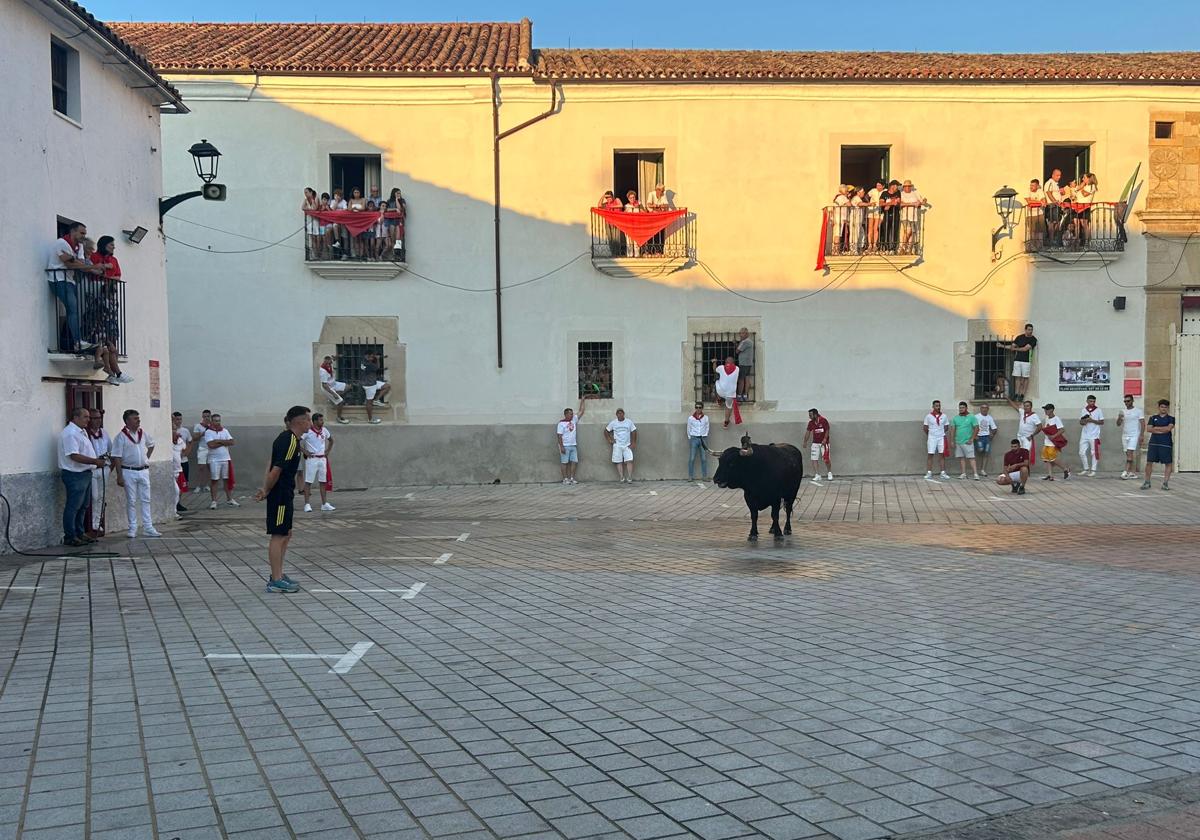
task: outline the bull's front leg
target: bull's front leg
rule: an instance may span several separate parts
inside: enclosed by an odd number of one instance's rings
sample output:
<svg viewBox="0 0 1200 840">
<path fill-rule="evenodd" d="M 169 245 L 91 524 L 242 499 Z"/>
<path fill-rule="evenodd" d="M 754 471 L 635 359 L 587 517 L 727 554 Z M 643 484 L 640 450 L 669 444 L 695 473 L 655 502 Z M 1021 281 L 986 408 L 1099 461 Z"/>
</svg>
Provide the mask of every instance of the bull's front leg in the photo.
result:
<svg viewBox="0 0 1200 840">
<path fill-rule="evenodd" d="M 770 532 L 776 540 L 782 540 L 783 534 L 779 522 L 779 515 L 781 504 L 778 499 L 772 503 L 771 508 L 772 524 Z"/>
<path fill-rule="evenodd" d="M 751 542 L 758 541 L 758 531 L 757 527 L 758 509 L 752 506 L 749 506 L 751 521 L 751 529 L 747 539 Z"/>
</svg>

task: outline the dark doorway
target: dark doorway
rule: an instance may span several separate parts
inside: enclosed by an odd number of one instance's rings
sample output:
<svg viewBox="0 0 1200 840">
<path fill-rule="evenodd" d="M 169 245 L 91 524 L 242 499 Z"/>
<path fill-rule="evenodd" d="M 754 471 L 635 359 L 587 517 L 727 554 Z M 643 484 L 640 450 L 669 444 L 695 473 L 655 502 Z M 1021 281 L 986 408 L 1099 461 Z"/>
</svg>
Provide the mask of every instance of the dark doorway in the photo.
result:
<svg viewBox="0 0 1200 840">
<path fill-rule="evenodd" d="M 1043 179 L 1049 179 L 1053 169 L 1059 169 L 1062 173 L 1061 185 L 1080 178 L 1090 170 L 1090 145 L 1076 144 L 1045 144 L 1043 151 Z"/>
<path fill-rule="evenodd" d="M 363 196 L 369 196 L 371 187 L 380 187 L 380 174 L 381 158 L 377 155 L 330 155 L 330 191 L 341 189 L 348 200 L 354 188 L 362 190 Z"/>
<path fill-rule="evenodd" d="M 840 171 L 840 184 L 866 187 L 868 191 L 874 187 L 877 179 L 887 183 L 890 175 L 890 146 L 858 146 L 841 146 Z"/>
<path fill-rule="evenodd" d="M 656 183 L 664 183 L 664 155 L 662 151 L 615 151 L 614 155 L 613 170 L 613 192 L 623 203 L 627 203 L 627 193 L 631 190 L 636 191 L 639 201 L 644 201 L 646 195 L 655 188 Z"/>
</svg>

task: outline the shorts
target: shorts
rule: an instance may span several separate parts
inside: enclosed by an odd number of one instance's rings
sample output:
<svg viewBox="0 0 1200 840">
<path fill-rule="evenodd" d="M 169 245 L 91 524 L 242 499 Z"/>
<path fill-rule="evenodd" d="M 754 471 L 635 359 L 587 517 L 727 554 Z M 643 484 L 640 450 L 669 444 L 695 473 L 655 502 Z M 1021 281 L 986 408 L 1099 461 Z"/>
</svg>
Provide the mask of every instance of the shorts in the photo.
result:
<svg viewBox="0 0 1200 840">
<path fill-rule="evenodd" d="M 825 443 L 813 443 L 811 446 L 810 456 L 812 461 L 817 462 L 823 461 L 825 456 Z"/>
<path fill-rule="evenodd" d="M 209 476 L 211 481 L 223 480 L 229 478 L 229 460 L 220 460 L 218 461 L 210 461 L 208 465 L 209 469 Z"/>
<path fill-rule="evenodd" d="M 290 492 L 285 495 L 277 496 L 273 493 L 267 496 L 266 517 L 266 532 L 271 535 L 286 536 L 291 534 L 293 518 L 293 505 L 294 493 Z"/>
<path fill-rule="evenodd" d="M 304 469 L 304 482 L 310 484 L 314 483 L 323 484 L 326 482 L 327 472 L 327 459 L 323 457 L 319 458 L 306 458 Z"/>
<path fill-rule="evenodd" d="M 563 447 L 564 451 L 560 452 L 560 464 L 575 463 L 579 463 L 577 445 L 568 445 L 564 444 Z"/>
<path fill-rule="evenodd" d="M 382 381 L 376 381 L 373 386 L 364 386 L 365 396 L 367 400 L 372 400 L 375 398 L 377 391 L 386 385 L 386 383 Z"/>
<path fill-rule="evenodd" d="M 1027 378 L 1030 376 L 1031 368 L 1031 362 L 1013 361 L 1013 367 L 1012 374 L 1014 377 Z"/>
<path fill-rule="evenodd" d="M 1123 437 L 1123 449 L 1127 452 L 1133 452 L 1138 450 L 1140 438 L 1135 436 L 1136 437 Z"/>
<path fill-rule="evenodd" d="M 945 437 L 935 437 L 931 435 L 927 437 L 927 454 L 933 455 L 938 454 L 943 454 L 945 446 Z"/>
<path fill-rule="evenodd" d="M 991 450 L 991 435 L 981 436 L 976 438 L 975 447 L 979 454 L 989 454 Z"/>
<path fill-rule="evenodd" d="M 955 444 L 955 457 L 969 459 L 973 460 L 975 455 L 973 445 L 969 443 L 964 444 Z"/>
<path fill-rule="evenodd" d="M 1173 464 L 1173 445 L 1169 445 L 1157 444 L 1152 442 L 1147 448 L 1146 453 L 1146 463 Z"/>
<path fill-rule="evenodd" d="M 1006 473 L 1011 482 L 1015 483 L 1019 483 L 1021 479 L 1021 471 Z"/>
<path fill-rule="evenodd" d="M 1042 448 L 1042 457 L 1045 462 L 1056 462 L 1058 454 L 1058 450 L 1056 446 L 1052 445 L 1044 445 Z"/>
<path fill-rule="evenodd" d="M 632 462 L 634 459 L 634 453 L 632 448 L 628 445 L 614 444 L 612 451 L 612 463 Z"/>
<path fill-rule="evenodd" d="M 203 440 L 201 440 L 196 452 L 197 458 L 197 463 L 202 466 L 207 465 L 209 451 L 208 447 L 205 445 Z"/>
</svg>

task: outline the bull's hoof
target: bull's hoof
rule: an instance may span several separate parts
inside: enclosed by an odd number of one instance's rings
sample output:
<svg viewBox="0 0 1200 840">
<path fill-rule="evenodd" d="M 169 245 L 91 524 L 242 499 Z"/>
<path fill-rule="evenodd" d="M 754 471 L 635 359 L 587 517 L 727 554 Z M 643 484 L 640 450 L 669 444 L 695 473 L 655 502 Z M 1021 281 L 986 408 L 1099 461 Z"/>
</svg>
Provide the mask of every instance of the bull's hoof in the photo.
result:
<svg viewBox="0 0 1200 840">
<path fill-rule="evenodd" d="M 756 542 L 758 539 L 758 535 L 755 533 L 751 533 L 747 538 L 747 542 Z"/>
<path fill-rule="evenodd" d="M 784 535 L 781 533 L 772 534 L 776 542 L 780 542 L 784 539 Z"/>
<path fill-rule="evenodd" d="M 792 535 L 792 530 L 790 526 L 788 526 L 783 530 L 784 535 L 788 536 Z"/>
</svg>

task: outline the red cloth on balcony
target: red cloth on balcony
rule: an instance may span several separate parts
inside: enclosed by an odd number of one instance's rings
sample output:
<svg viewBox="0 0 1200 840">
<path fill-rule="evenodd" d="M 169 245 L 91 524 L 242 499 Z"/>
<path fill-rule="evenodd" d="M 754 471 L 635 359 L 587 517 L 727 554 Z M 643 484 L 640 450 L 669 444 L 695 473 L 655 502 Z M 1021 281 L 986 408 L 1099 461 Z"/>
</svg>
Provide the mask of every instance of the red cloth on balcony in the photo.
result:
<svg viewBox="0 0 1200 840">
<path fill-rule="evenodd" d="M 684 217 L 687 212 L 686 208 L 674 210 L 647 212 L 632 212 L 628 213 L 618 210 L 592 208 L 591 212 L 615 227 L 635 242 L 639 247 L 664 230 L 673 222 Z"/>
<path fill-rule="evenodd" d="M 313 217 L 325 224 L 337 224 L 346 228 L 351 235 L 356 236 L 372 228 L 379 220 L 381 216 L 385 219 L 393 219 L 398 220 L 402 218 L 401 214 L 396 211 L 388 211 L 381 214 L 376 211 L 351 211 L 347 210 L 329 211 L 320 211 L 306 210 L 304 215 Z"/>
<path fill-rule="evenodd" d="M 827 265 L 826 258 L 826 244 L 828 232 L 829 220 L 829 214 L 828 209 L 823 209 L 816 266 L 814 270 L 820 271 L 826 269 Z"/>
</svg>

